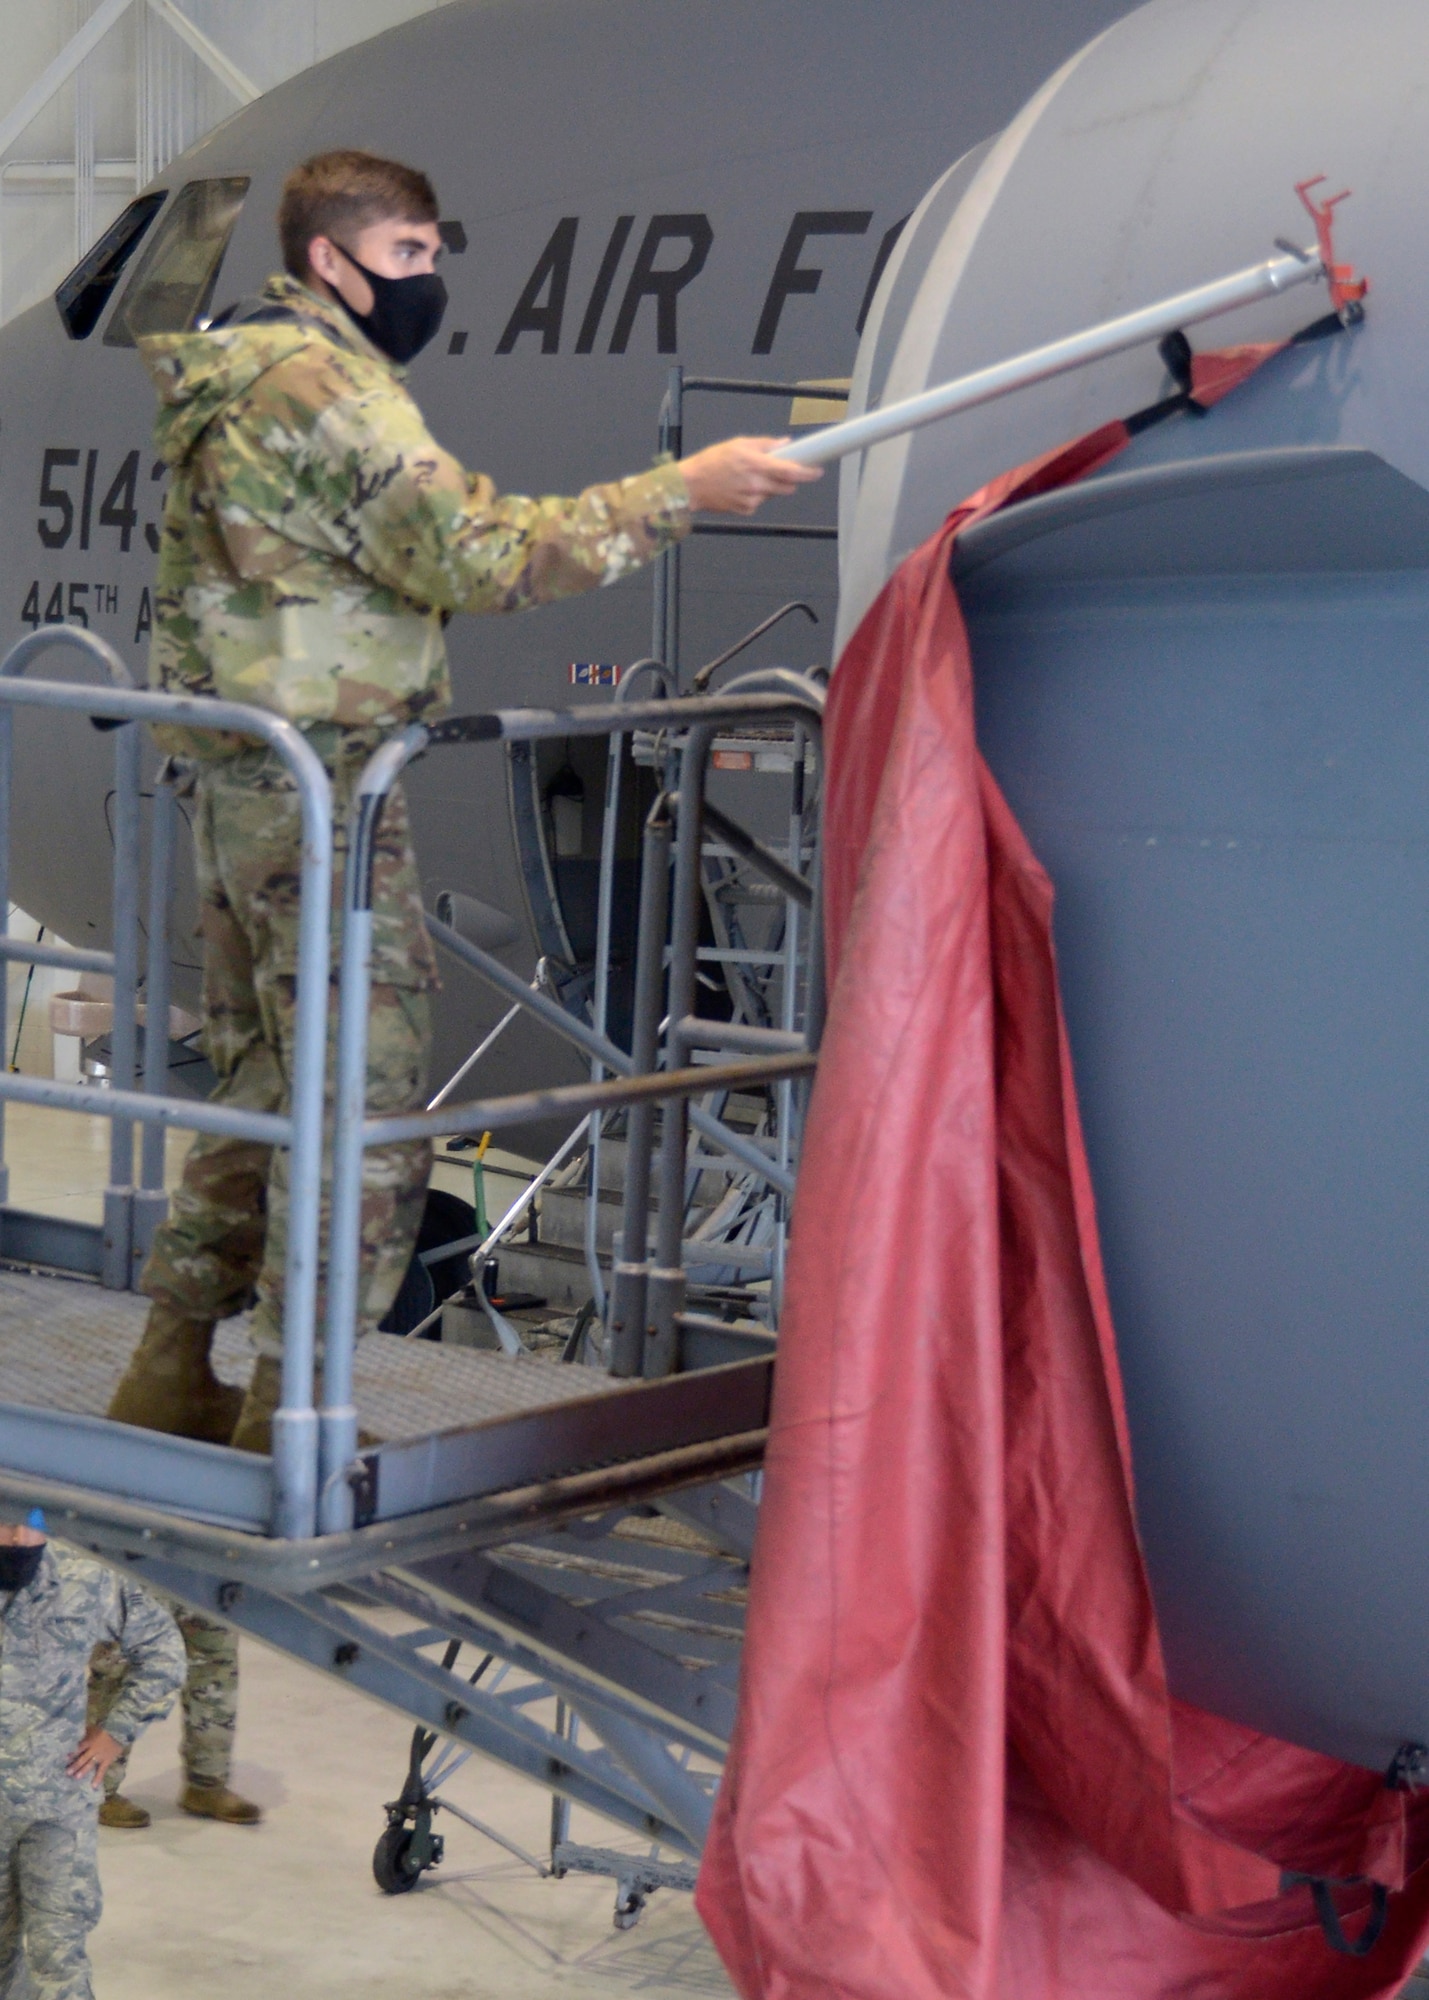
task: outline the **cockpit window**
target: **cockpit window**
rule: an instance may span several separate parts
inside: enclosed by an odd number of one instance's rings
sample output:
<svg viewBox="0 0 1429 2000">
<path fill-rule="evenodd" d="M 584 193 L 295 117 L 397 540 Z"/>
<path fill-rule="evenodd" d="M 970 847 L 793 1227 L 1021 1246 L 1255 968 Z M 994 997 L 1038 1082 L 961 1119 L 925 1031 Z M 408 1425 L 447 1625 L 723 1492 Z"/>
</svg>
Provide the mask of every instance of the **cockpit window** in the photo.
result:
<svg viewBox="0 0 1429 2000">
<path fill-rule="evenodd" d="M 250 183 L 247 176 L 188 183 L 178 194 L 129 282 L 104 336 L 106 345 L 132 346 L 141 335 L 190 330 L 210 305 L 222 260 Z"/>
<path fill-rule="evenodd" d="M 93 330 L 123 272 L 167 196 L 163 190 L 146 193 L 130 204 L 93 246 L 60 285 L 55 295 L 56 304 L 69 336 L 76 341 L 86 338 Z"/>
</svg>

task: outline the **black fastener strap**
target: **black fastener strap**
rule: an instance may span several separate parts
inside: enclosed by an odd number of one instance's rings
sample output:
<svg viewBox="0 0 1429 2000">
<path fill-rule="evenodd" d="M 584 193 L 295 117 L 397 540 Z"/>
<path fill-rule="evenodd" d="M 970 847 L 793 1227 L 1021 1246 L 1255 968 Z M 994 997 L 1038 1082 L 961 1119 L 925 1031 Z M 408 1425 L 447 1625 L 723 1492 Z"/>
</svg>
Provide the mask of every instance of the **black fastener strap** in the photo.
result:
<svg viewBox="0 0 1429 2000">
<path fill-rule="evenodd" d="M 1389 1892 L 1383 1884 L 1373 1882 L 1370 1907 L 1366 1920 L 1358 1935 L 1352 1938 L 1346 1933 L 1333 1894 L 1333 1889 L 1363 1886 L 1366 1877 L 1326 1878 L 1288 1871 L 1281 1878 L 1281 1893 L 1297 1886 L 1309 1886 L 1315 1910 L 1327 1943 L 1338 1954 L 1358 1958 L 1367 1957 L 1381 1939 L 1387 1919 Z"/>
<path fill-rule="evenodd" d="M 1354 1940 L 1347 1936 L 1333 1898 L 1331 1882 L 1325 1878 L 1312 1878 L 1311 1886 L 1316 1912 L 1327 1942 L 1339 1954 L 1357 1958 L 1366 1957 L 1380 1940 L 1387 1920 L 1388 1892 L 1383 1884 L 1373 1884 L 1371 1907 L 1363 1928 Z"/>
<path fill-rule="evenodd" d="M 1385 1786 L 1392 1791 L 1413 1791 L 1429 1781 L 1429 1746 L 1415 1741 L 1406 1741 L 1400 1745 L 1390 1763 L 1385 1776 Z"/>
</svg>

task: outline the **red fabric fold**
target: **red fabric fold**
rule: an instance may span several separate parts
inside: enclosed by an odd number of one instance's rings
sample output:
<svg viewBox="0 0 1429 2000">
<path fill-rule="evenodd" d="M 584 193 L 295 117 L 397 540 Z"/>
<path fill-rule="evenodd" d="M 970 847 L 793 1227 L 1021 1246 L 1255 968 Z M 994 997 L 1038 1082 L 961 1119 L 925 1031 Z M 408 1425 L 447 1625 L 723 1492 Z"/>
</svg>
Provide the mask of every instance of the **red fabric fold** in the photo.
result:
<svg viewBox="0 0 1429 2000">
<path fill-rule="evenodd" d="M 1055 971 L 1051 887 L 976 751 L 967 637 L 948 572 L 954 540 L 974 519 L 1096 469 L 1128 440 L 1117 423 L 996 481 L 963 507 L 894 576 L 844 654 L 830 694 L 824 864 L 831 1009 L 803 1152 L 735 1736 L 700 1876 L 698 1906 L 745 2000 L 1369 2000 L 1396 1992 L 1429 1937 L 1426 1809 L 1367 1774 L 1172 1703 L 1134 1521 L 1129 1440 Z M 1363 1961 L 1331 1954 L 1304 1889 L 1278 1895 L 1279 1869 L 1373 1878 L 1396 1890 L 1383 1942 Z M 1275 349 L 1202 358 L 1200 387 L 1215 401 Z M 1349 1930 L 1370 1900 L 1366 1887 L 1339 1892 Z"/>
</svg>

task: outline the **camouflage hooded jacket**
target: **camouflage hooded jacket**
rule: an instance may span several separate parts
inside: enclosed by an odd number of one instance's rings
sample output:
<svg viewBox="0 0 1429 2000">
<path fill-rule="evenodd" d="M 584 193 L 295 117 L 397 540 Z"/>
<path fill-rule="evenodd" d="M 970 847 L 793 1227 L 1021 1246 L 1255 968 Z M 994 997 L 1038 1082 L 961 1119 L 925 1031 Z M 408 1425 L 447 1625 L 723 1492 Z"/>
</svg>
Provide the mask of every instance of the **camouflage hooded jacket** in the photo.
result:
<svg viewBox="0 0 1429 2000">
<path fill-rule="evenodd" d="M 450 700 L 442 614 L 514 611 L 615 581 L 687 532 L 690 509 L 684 478 L 671 464 L 564 499 L 499 495 L 488 477 L 468 472 L 432 439 L 399 371 L 339 308 L 281 274 L 265 285 L 259 312 L 208 331 L 146 337 L 139 346 L 159 392 L 156 446 L 173 471 L 163 523 L 150 680 L 158 688 L 246 702 L 278 713 L 306 730 L 325 724 L 380 735 L 439 709 Z M 238 741 L 172 731 L 168 747 L 218 755 Z"/>
<path fill-rule="evenodd" d="M 0 1593 L 0 1809 L 50 1806 L 94 1795 L 87 1781 L 67 1777 L 65 1767 L 85 1731 L 89 1655 L 102 1640 L 118 1644 L 127 1669 L 122 1689 L 103 1727 L 118 1741 L 128 1745 L 146 1725 L 166 1715 L 186 1673 L 184 1644 L 172 1616 L 146 1591 L 79 1552 L 50 1543 L 44 1548 L 36 1577 L 25 1589 Z"/>
</svg>

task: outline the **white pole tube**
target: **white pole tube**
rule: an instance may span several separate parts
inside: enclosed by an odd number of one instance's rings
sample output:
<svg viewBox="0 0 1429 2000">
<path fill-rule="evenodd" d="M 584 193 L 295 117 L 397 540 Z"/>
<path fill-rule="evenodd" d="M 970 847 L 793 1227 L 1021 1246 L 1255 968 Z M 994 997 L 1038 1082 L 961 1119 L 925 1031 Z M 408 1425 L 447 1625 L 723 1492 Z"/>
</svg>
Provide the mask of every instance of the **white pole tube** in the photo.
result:
<svg viewBox="0 0 1429 2000">
<path fill-rule="evenodd" d="M 493 1045 L 521 1011 L 520 1003 L 515 1003 L 465 1060 L 459 1068 L 426 1106 L 429 1111 L 437 1109 L 448 1100 L 452 1093 Z"/>
<path fill-rule="evenodd" d="M 1303 257 L 1287 253 L 1227 277 L 993 365 L 866 414 L 830 426 L 780 448 L 774 456 L 805 465 L 825 465 L 886 440 L 1056 376 L 1323 276 L 1325 268 L 1317 250 L 1307 250 Z"/>
</svg>

